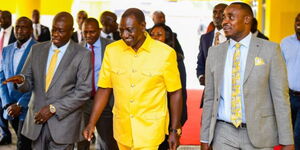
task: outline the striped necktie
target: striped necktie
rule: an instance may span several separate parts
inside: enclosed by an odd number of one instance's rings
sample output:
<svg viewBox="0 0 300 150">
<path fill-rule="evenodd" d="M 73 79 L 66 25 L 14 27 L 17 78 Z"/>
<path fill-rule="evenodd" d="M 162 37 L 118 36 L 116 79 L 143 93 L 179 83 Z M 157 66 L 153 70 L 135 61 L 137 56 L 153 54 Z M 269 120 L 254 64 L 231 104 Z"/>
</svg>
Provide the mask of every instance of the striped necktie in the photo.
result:
<svg viewBox="0 0 300 150">
<path fill-rule="evenodd" d="M 240 68 L 240 54 L 241 56 L 240 47 L 240 43 L 236 43 L 235 46 L 235 50 L 233 58 L 232 75 L 232 84 L 231 103 L 231 116 L 230 118 L 235 127 L 238 127 L 242 122 L 242 113 L 241 94 L 241 87 Z"/>
<path fill-rule="evenodd" d="M 216 32 L 215 37 L 214 45 L 218 45 L 220 42 L 220 38 L 219 40 L 220 36 L 220 32 Z"/>
<path fill-rule="evenodd" d="M 54 54 L 52 56 L 49 67 L 47 73 L 46 78 L 46 82 L 45 91 L 47 91 L 54 75 L 56 65 L 59 52 L 61 51 L 57 49 L 55 51 L 54 49 Z"/>
</svg>

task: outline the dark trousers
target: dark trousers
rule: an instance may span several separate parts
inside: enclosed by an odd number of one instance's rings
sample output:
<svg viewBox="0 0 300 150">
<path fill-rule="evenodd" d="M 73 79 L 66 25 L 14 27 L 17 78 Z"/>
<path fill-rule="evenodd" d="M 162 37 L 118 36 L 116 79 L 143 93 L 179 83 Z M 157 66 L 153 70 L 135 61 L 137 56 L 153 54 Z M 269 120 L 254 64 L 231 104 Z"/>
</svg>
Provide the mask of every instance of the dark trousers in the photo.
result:
<svg viewBox="0 0 300 150">
<path fill-rule="evenodd" d="M 19 120 L 18 126 L 17 137 L 18 141 L 17 142 L 17 150 L 29 150 L 33 149 L 31 147 L 32 141 L 23 135 L 21 133 L 24 122 L 24 120 Z"/>
<path fill-rule="evenodd" d="M 10 143 L 11 141 L 11 132 L 9 131 L 8 120 L 4 119 L 3 114 L 4 111 L 2 107 L 0 107 L 0 129 L 1 127 L 0 131 L 1 129 L 0 136 L 0 141 L 5 140 Z M 1 98 L 0 100 L 1 102 Z"/>
<path fill-rule="evenodd" d="M 294 132 L 294 138 L 295 146 L 295 150 L 300 150 L 300 96 L 296 96 L 290 95 L 291 107 L 292 116 L 292 120 Z"/>
<path fill-rule="evenodd" d="M 100 150 L 118 150 L 118 146 L 116 141 L 113 136 L 113 118 L 112 109 L 110 105 L 107 105 L 104 110 L 96 124 L 96 128 L 100 139 L 99 141 L 100 145 L 99 144 Z M 91 111 L 91 110 L 93 107 L 93 101 L 89 101 L 85 104 L 84 113 L 84 121 L 87 126 L 90 117 Z M 80 150 L 89 150 L 90 144 L 91 143 L 86 140 L 77 143 L 77 149 Z"/>
<path fill-rule="evenodd" d="M 158 150 L 168 150 L 169 148 L 168 140 L 168 136 L 166 134 L 165 139 L 159 146 Z"/>
</svg>

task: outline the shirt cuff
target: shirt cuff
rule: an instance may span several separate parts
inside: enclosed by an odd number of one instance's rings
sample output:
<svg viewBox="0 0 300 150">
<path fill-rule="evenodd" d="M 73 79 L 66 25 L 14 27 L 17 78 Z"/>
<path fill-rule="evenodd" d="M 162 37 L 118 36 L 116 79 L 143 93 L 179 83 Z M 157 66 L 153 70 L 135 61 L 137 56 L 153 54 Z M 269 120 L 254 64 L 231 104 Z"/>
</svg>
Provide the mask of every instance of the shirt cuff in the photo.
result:
<svg viewBox="0 0 300 150">
<path fill-rule="evenodd" d="M 23 81 L 21 84 L 16 84 L 18 88 L 19 87 L 21 86 L 25 83 Z M 25 81 L 26 78 L 25 77 L 23 74 L 18 74 L 23 77 L 24 81 Z"/>
</svg>

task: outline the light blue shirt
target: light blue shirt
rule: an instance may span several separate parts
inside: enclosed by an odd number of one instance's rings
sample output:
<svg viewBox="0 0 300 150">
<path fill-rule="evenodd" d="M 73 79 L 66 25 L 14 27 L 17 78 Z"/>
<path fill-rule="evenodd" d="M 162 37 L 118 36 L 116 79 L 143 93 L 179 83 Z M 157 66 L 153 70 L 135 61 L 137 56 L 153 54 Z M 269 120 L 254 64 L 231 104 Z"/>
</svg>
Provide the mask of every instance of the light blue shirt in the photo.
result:
<svg viewBox="0 0 300 150">
<path fill-rule="evenodd" d="M 70 42 L 70 41 L 68 42 L 63 46 L 59 48 L 57 48 L 52 42 L 51 48 L 50 46 L 49 54 L 47 60 L 47 67 L 46 74 L 47 74 L 51 59 L 55 52 L 54 50 L 59 49 L 60 51 L 58 54 L 58 56 L 55 69 L 54 74 L 56 70 L 59 65 L 60 62 L 67 49 Z"/>
<path fill-rule="evenodd" d="M 231 39 L 230 38 L 226 59 L 225 66 L 224 70 L 223 83 L 221 86 L 221 94 L 219 106 L 218 110 L 218 114 L 217 118 L 220 120 L 223 120 L 227 122 L 231 122 L 230 115 L 231 117 L 231 103 L 232 83 L 232 72 L 233 58 L 235 50 L 235 45 L 237 42 Z M 242 105 L 242 122 L 246 124 L 245 111 L 244 102 L 243 91 L 243 87 L 242 85 L 244 80 L 244 76 L 246 64 L 247 57 L 252 34 L 250 32 L 245 38 L 238 42 L 241 44 L 240 49 L 241 54 L 240 57 L 240 76 L 241 76 L 240 80 L 241 86 L 240 86 Z"/>
<path fill-rule="evenodd" d="M 29 39 L 24 43 L 22 44 L 21 48 L 18 48 L 17 46 L 17 42 L 14 43 L 14 53 L 13 64 L 13 68 L 15 75 L 20 61 L 28 45 L 32 39 L 31 37 L 30 39 Z"/>
<path fill-rule="evenodd" d="M 94 48 L 94 55 L 95 53 L 94 58 L 95 58 L 94 61 L 94 75 L 95 79 L 94 84 L 95 89 L 97 90 L 98 86 L 97 88 L 97 84 L 99 75 L 99 72 L 101 68 L 102 62 L 102 50 L 103 52 L 101 45 L 100 36 L 97 41 L 93 44 Z M 91 51 L 92 51 L 91 49 L 91 45 L 87 43 L 86 45 L 86 49 L 87 48 Z"/>
<path fill-rule="evenodd" d="M 289 88 L 296 91 L 300 91 L 300 40 L 297 39 L 296 34 L 294 34 L 283 39 L 281 43 L 282 54 L 283 54 L 287 67 L 288 78 Z"/>
</svg>

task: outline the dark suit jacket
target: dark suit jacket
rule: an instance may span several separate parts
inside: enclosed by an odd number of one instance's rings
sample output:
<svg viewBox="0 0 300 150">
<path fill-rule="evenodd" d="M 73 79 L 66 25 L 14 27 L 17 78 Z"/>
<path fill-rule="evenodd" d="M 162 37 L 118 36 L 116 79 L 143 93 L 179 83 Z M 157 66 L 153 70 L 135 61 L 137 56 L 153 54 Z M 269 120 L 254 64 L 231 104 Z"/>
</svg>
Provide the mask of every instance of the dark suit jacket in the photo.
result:
<svg viewBox="0 0 300 150">
<path fill-rule="evenodd" d="M 269 40 L 269 38 L 264 35 L 264 34 L 259 31 L 258 30 L 257 37 L 267 40 Z"/>
<path fill-rule="evenodd" d="M 78 32 L 77 31 L 73 32 L 72 36 L 71 37 L 71 38 L 74 42 L 79 43 L 77 34 Z"/>
<path fill-rule="evenodd" d="M 205 64 L 208 52 L 209 47 L 213 46 L 212 45 L 212 44 L 214 37 L 214 30 L 212 31 L 202 35 L 200 39 L 199 51 L 197 59 L 197 69 L 196 67 L 197 77 L 198 77 L 205 74 Z"/>
<path fill-rule="evenodd" d="M 113 32 L 113 40 L 115 40 L 116 41 L 121 39 L 119 31 L 115 31 L 117 32 Z"/>
<path fill-rule="evenodd" d="M 51 41 L 37 44 L 33 46 L 21 72 L 25 77 L 25 81 L 18 89 L 19 91 L 24 92 L 32 91 L 32 95 L 28 106 L 28 110 L 22 131 L 22 134 L 32 140 L 36 140 L 40 135 L 43 125 L 35 123 L 34 119 L 35 113 L 41 110 L 42 107 L 52 104 L 56 109 L 56 114 L 50 118 L 47 122 L 52 139 L 59 144 L 71 144 L 79 141 L 82 136 L 81 134 L 83 110 L 82 106 L 90 97 L 92 86 L 91 61 L 91 52 L 71 40 L 64 55 L 61 60 L 56 70 L 51 83 L 49 86 L 48 91 L 45 91 L 47 61 L 49 52 L 51 45 Z"/>
<path fill-rule="evenodd" d="M 2 108 L 5 108 L 12 104 L 17 103 L 22 106 L 22 108 L 20 116 L 18 118 L 23 121 L 26 115 L 29 101 L 30 100 L 31 92 L 24 93 L 18 92 L 20 91 L 15 90 L 13 83 L 3 84 L 2 83 L 2 82 L 11 77 L 15 75 L 20 73 L 21 70 L 30 51 L 32 45 L 36 43 L 36 41 L 32 39 L 27 46 L 20 60 L 16 73 L 14 72 L 13 68 L 14 55 L 15 51 L 14 47 L 14 43 L 11 44 L 4 48 L 3 49 L 2 71 L 0 71 L 0 96 L 2 103 Z M 13 119 L 8 115 L 6 110 L 5 110 L 3 115 L 5 119 Z"/>
<path fill-rule="evenodd" d="M 52 38 L 51 37 L 49 28 L 43 25 L 41 25 L 41 34 L 39 36 L 37 41 L 40 42 L 48 41 Z"/>
</svg>

